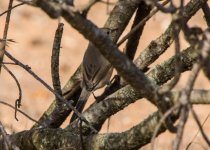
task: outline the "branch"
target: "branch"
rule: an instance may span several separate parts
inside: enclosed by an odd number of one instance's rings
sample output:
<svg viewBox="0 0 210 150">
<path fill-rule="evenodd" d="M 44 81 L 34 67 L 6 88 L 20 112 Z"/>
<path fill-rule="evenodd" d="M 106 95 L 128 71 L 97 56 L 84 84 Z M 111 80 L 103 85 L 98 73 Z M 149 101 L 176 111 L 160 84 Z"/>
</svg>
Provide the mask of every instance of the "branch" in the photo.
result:
<svg viewBox="0 0 210 150">
<path fill-rule="evenodd" d="M 95 128 L 99 130 L 103 124 L 105 120 L 114 114 L 126 107 L 130 104 L 133 103 L 141 98 L 143 98 L 143 93 L 141 93 L 141 91 L 136 90 L 132 87 L 129 85 L 127 85 L 106 98 L 106 99 L 99 103 L 94 103 L 85 113 L 84 111 L 84 116 Z M 148 78 L 153 82 L 158 85 L 162 85 L 163 84 L 172 78 L 175 74 L 175 59 L 176 55 L 166 61 L 160 65 L 158 65 L 152 70 L 148 73 Z M 196 52 L 192 47 L 190 47 L 180 53 L 179 58 L 181 62 L 180 63 L 180 68 L 182 68 L 181 72 L 183 72 L 191 69 L 193 64 L 198 57 L 199 56 Z M 74 131 L 77 127 L 72 124 L 72 125 L 67 128 L 72 128 Z M 84 125 L 84 127 L 83 131 L 86 132 L 85 129 L 88 132 L 89 129 Z"/>
<path fill-rule="evenodd" d="M 127 25 L 130 19 L 138 6 L 139 5 L 134 2 L 129 0 L 124 0 L 126 1 L 119 1 L 114 8 L 111 13 L 105 25 L 106 28 L 117 29 L 112 36 L 112 40 L 116 43 L 123 31 Z M 48 109 L 42 116 L 39 120 L 40 123 L 45 124 L 47 125 L 45 126 L 56 128 L 60 126 L 67 117 L 71 111 L 71 110 L 66 107 L 64 107 L 60 109 L 56 107 L 56 102 L 54 101 L 50 106 Z M 77 101 L 81 91 L 80 85 L 81 79 L 81 64 L 70 78 L 62 90 L 63 95 L 66 100 L 73 100 L 76 105 Z M 52 116 L 56 116 L 57 120 L 52 119 Z M 35 128 L 38 125 L 34 125 Z"/>
<path fill-rule="evenodd" d="M 147 48 L 143 50 L 139 56 L 135 61 L 135 63 L 138 67 L 139 69 L 143 69 L 147 67 L 160 57 L 159 56 L 163 54 L 171 44 L 173 41 L 173 32 L 175 24 L 172 22 L 168 27 L 164 33 L 159 37 L 155 40 L 150 43 L 147 47 Z M 186 23 L 200 8 L 206 1 L 207 0 L 191 0 L 183 9 L 183 23 Z"/>
<path fill-rule="evenodd" d="M 145 145 L 149 143 L 151 139 L 156 126 L 161 118 L 161 114 L 157 111 L 140 123 L 132 128 L 124 132 L 120 133 L 110 133 L 93 135 L 87 136 L 83 136 L 84 143 L 84 147 L 90 149 L 108 149 L 112 148 L 119 149 L 127 149 L 127 150 L 140 148 Z M 81 145 L 77 143 L 80 139 L 79 135 L 75 134 L 70 131 L 63 129 L 59 129 L 44 128 L 40 129 L 32 130 L 20 132 L 16 134 L 10 135 L 11 143 L 17 145 L 21 150 L 25 150 L 32 149 L 30 150 L 43 149 L 65 149 L 69 148 L 77 150 L 82 150 Z M 196 98 L 203 98 L 201 101 L 210 104 L 210 91 L 196 90 L 192 92 L 192 97 L 194 97 L 194 94 L 197 95 L 201 92 L 202 94 L 190 100 L 192 103 L 200 101 Z M 163 125 L 160 129 L 158 135 L 167 130 Z M 4 140 L 0 139 L 0 150 L 3 146 L 3 141 Z M 175 93 L 174 98 L 179 93 Z M 174 121 L 177 119 L 175 118 L 172 120 Z M 56 134 L 56 139 L 55 137 Z"/>
<path fill-rule="evenodd" d="M 15 8 L 16 8 L 25 4 L 26 3 L 22 2 L 18 4 L 16 5 L 15 5 L 9 9 L 5 11 L 0 14 L 0 17 L 7 13 Z"/>
<path fill-rule="evenodd" d="M 138 69 L 124 54 L 120 52 L 116 46 L 108 37 L 108 36 L 101 32 L 100 31 L 95 25 L 81 17 L 78 13 L 74 12 L 66 7 L 64 7 L 63 17 L 75 28 L 79 31 L 87 38 L 97 47 L 107 60 L 109 60 L 111 64 L 115 67 L 119 74 L 130 84 L 136 89 L 144 91 L 143 94 L 144 92 L 145 97 L 149 99 L 155 103 L 154 99 L 155 101 L 156 88 L 153 83 L 151 83 L 142 71 L 138 70 Z M 85 24 L 86 28 L 82 28 Z M 93 35 L 87 33 L 94 33 Z M 145 85 L 144 87 L 141 85 Z"/>
<path fill-rule="evenodd" d="M 141 36 L 146 22 L 144 22 L 138 29 L 134 34 L 129 37 L 127 42 L 126 45 L 124 53 L 127 55 L 130 60 L 133 60 L 137 49 L 138 43 L 139 45 L 139 40 Z M 131 31 L 137 26 L 139 22 L 140 22 L 148 16 L 151 10 L 151 7 L 145 4 L 145 2 L 141 2 L 139 5 L 139 6 L 137 10 L 135 18 L 133 24 L 131 28 Z M 118 46 L 120 43 L 119 41 Z"/>
<path fill-rule="evenodd" d="M 159 111 L 154 113 L 137 125 L 130 129 L 126 131 L 121 133 L 117 133 L 99 134 L 94 137 L 90 140 L 91 145 L 94 146 L 97 144 L 101 149 L 112 149 L 110 148 L 117 149 L 136 149 L 141 147 L 149 143 L 152 137 L 156 127 L 160 120 L 162 115 L 161 115 Z M 205 103 L 206 104 L 210 104 L 210 91 L 200 90 L 195 90 L 193 91 L 192 92 L 192 97 L 191 102 L 193 105 L 195 101 L 196 104 L 201 104 Z M 174 103 L 177 103 L 177 98 L 179 95 L 180 91 L 176 92 L 173 92 L 173 96 Z M 158 135 L 165 131 L 166 127 L 162 125 L 159 131 L 158 130 Z M 174 117 L 173 119 L 174 123 L 178 117 Z M 94 147 L 90 147 L 88 148 L 92 148 Z"/>
<path fill-rule="evenodd" d="M 65 106 L 67 105 L 63 105 L 63 107 L 58 107 L 56 100 L 54 100 L 47 110 L 46 110 L 40 118 L 39 121 L 40 124 L 45 127 L 56 128 L 58 128 L 65 120 L 68 116 L 72 110 L 68 107 Z M 80 85 L 81 77 L 80 71 L 81 73 L 81 68 L 80 66 L 68 81 L 62 90 L 63 95 L 62 93 L 64 99 L 68 101 L 78 99 L 81 91 Z M 33 124 L 35 125 L 31 128 L 36 128 L 40 127 L 39 124 Z M 75 105 L 74 103 L 73 105 Z"/>
<path fill-rule="evenodd" d="M 131 60 L 133 60 L 139 43 L 139 40 L 141 36 L 145 25 L 147 20 L 152 16 L 154 15 L 150 15 L 155 13 L 150 13 L 151 9 L 152 8 L 144 3 L 146 2 L 141 2 L 139 5 L 135 15 L 134 21 L 132 26 L 130 32 L 123 37 L 117 44 L 118 47 L 120 45 L 128 38 L 125 49 L 124 50 L 125 55 Z M 120 80 L 121 80 L 119 75 L 115 75 L 113 79 L 110 81 L 113 81 L 110 85 L 106 87 L 104 92 L 99 96 L 98 96 L 96 100 L 98 102 L 104 99 L 104 98 L 118 90 L 121 86 L 120 84 Z M 143 71 L 145 71 L 144 69 Z"/>
<path fill-rule="evenodd" d="M 210 27 L 210 9 L 208 3 L 206 2 L 207 3 L 203 4 L 202 9 L 204 14 L 205 20 L 208 26 Z"/>
<path fill-rule="evenodd" d="M 155 95 L 155 88 L 156 88 L 145 76 L 141 71 L 137 70 L 137 69 L 124 55 L 119 52 L 115 45 L 105 36 L 90 22 L 81 17 L 79 13 L 75 12 L 71 9 L 67 7 L 64 5 L 60 8 L 62 11 L 62 16 L 75 28 L 82 33 L 83 33 L 86 38 L 87 38 L 97 46 L 105 57 L 110 60 L 110 61 L 117 69 L 124 78 L 134 87 L 139 90 L 142 90 L 143 95 L 154 103 Z M 201 1 L 196 0 L 198 1 L 191 1 L 186 7 L 186 16 L 184 16 L 186 20 L 190 18 L 200 7 L 202 3 L 206 2 L 205 0 Z M 45 1 L 37 1 L 37 5 L 47 12 L 50 16 L 55 17 L 59 12 L 56 13 L 57 7 L 53 10 L 53 5 Z M 147 90 L 145 91 L 141 85 L 148 85 L 145 87 L 143 87 Z M 85 24 L 86 28 L 82 28 Z M 102 41 L 98 41 L 99 37 Z M 95 33 L 93 34 L 87 34 L 89 33 Z M 169 42 L 171 38 L 169 36 Z M 153 91 L 153 93 L 150 92 Z"/>
<path fill-rule="evenodd" d="M 8 9 L 9 11 L 7 13 L 5 24 L 3 36 L 3 41 L 0 42 L 0 71 L 1 73 L 1 68 L 3 60 L 5 48 L 6 48 L 7 36 L 9 27 L 11 12 L 12 8 L 13 0 L 10 0 L 9 3 Z"/>
<path fill-rule="evenodd" d="M 22 90 L 19 82 L 15 75 L 3 64 L 4 65 L 2 65 L 5 70 L 10 74 L 15 81 L 18 88 L 19 94 L 19 96 L 15 103 L 15 118 L 18 122 L 17 115 L 17 108 L 20 108 L 21 104 L 22 94 Z"/>
<path fill-rule="evenodd" d="M 59 93 L 57 94 L 62 95 L 61 87 L 60 83 L 59 68 L 59 60 L 60 48 L 63 31 L 63 25 L 64 25 L 63 23 L 59 23 L 55 34 L 53 46 L 52 50 L 51 63 L 51 70 L 53 86 L 56 93 Z"/>
<path fill-rule="evenodd" d="M 82 113 L 79 113 L 77 109 L 73 107 L 71 103 L 69 103 L 60 95 L 53 90 L 46 82 L 33 72 L 29 66 L 27 65 L 25 65 L 19 61 L 6 51 L 5 50 L 5 55 L 14 62 L 21 67 L 30 74 L 38 81 L 44 86 L 52 93 L 53 93 L 60 102 L 61 103 L 65 106 L 63 107 L 67 107 L 75 112 L 80 119 L 90 126 L 91 129 L 95 132 L 97 132 L 88 122 L 81 114 Z"/>
<path fill-rule="evenodd" d="M 19 112 L 30 120 L 36 123 L 38 123 L 38 121 L 37 121 L 28 115 L 24 112 L 19 109 L 18 109 L 10 104 L 9 104 L 5 102 L 0 100 L 0 104 L 2 104 L 11 108 L 18 111 Z"/>
</svg>

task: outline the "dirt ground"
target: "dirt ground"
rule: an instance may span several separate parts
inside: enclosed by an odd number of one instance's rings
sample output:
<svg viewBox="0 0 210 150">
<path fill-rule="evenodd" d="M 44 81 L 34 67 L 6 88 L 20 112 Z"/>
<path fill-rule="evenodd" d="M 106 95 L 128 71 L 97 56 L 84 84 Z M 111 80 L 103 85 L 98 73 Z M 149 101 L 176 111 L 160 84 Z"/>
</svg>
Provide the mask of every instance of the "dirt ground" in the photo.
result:
<svg viewBox="0 0 210 150">
<path fill-rule="evenodd" d="M 24 5 L 18 8 L 12 13 L 8 38 L 14 39 L 17 43 L 11 43 L 7 49 L 12 55 L 31 67 L 33 71 L 39 75 L 45 81 L 52 86 L 50 66 L 51 52 L 52 44 L 55 30 L 57 26 L 58 20 L 52 20 L 44 13 L 40 9 Z M 54 95 L 52 94 L 29 74 L 19 67 L 10 65 L 9 67 L 17 77 L 21 85 L 23 92 L 22 105 L 21 110 L 22 110 L 32 117 L 37 120 L 53 101 Z M 86 39 L 64 21 L 65 26 L 62 44 L 62 48 L 60 56 L 60 74 L 62 86 L 64 86 L 66 82 L 81 62 L 83 55 L 88 43 Z M 145 100 L 141 99 L 115 115 L 111 119 L 109 132 L 122 132 L 132 127 L 156 110 L 155 107 Z M 167 27 L 171 20 L 170 15 L 165 15 L 161 13 L 157 13 L 147 24 L 139 46 L 136 56 L 148 45 L 151 40 L 159 36 Z M 34 123 L 30 121 L 19 113 L 18 114 L 19 121 L 14 120 L 14 111 L 6 106 L 0 105 L 0 120 L 7 129 L 8 132 L 18 132 L 24 130 L 28 130 Z M 15 101 L 18 96 L 18 89 L 12 77 L 3 69 L 0 78 L 0 100 L 14 105 Z M 101 28 L 108 17 L 105 5 L 101 3 L 94 6 L 87 17 Z M 190 113 L 185 130 L 181 150 L 186 148 L 198 131 L 198 128 Z M 157 150 L 163 150 L 170 149 L 175 135 L 168 132 L 165 132 L 157 138 L 155 143 Z M 198 115 L 201 122 L 203 122 L 210 112 L 210 106 L 199 105 L 194 107 Z M 195 89 L 210 89 L 210 82 L 204 78 L 202 71 L 196 81 Z M 200 132 L 189 149 L 191 150 L 204 149 L 204 148 L 208 149 L 206 144 L 202 139 Z M 202 12 L 198 12 L 190 21 L 191 26 L 197 25 L 206 28 L 206 24 L 203 20 L 203 16 Z M 163 56 L 160 57 L 151 67 L 151 68 L 167 59 L 174 54 L 174 46 L 172 45 Z M 176 88 L 177 89 L 181 89 L 185 86 L 189 72 L 185 72 Z M 8 1 L 4 1 L 0 0 L 0 13 L 7 9 Z M 204 129 L 208 136 L 210 133 L 210 118 L 205 122 Z M 3 31 L 5 18 L 5 15 L 0 18 L 0 34 L 3 35 Z M 181 43 L 181 47 L 185 49 L 188 45 L 182 38 Z M 107 132 L 107 123 L 105 123 L 101 132 Z M 86 107 L 94 101 L 92 95 Z M 144 150 L 150 149 L 150 144 L 142 148 Z M 82 3 L 77 0 L 78 6 L 82 6 L 85 2 Z M 62 128 L 66 126 L 69 119 L 62 126 Z M 129 31 L 130 24 L 124 34 Z M 4 62 L 10 61 L 5 57 Z M 101 93 L 100 89 L 96 94 L 96 95 Z M 123 46 L 119 47 L 122 51 Z M 109 7 L 110 11 L 113 7 Z"/>
</svg>

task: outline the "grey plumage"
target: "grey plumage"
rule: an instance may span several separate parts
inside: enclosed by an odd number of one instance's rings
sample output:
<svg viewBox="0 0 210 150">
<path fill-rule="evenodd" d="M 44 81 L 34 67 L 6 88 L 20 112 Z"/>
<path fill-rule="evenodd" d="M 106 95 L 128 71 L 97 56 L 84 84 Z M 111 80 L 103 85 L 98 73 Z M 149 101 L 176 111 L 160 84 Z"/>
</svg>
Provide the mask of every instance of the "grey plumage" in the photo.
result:
<svg viewBox="0 0 210 150">
<path fill-rule="evenodd" d="M 86 51 L 83 58 L 82 67 L 82 77 L 83 77 L 81 85 L 82 91 L 80 95 L 79 99 L 76 105 L 76 109 L 81 113 L 91 93 L 92 92 L 106 85 L 109 81 L 111 77 L 113 69 L 110 64 L 108 60 L 104 57 L 96 47 L 90 42 Z M 102 29 L 105 33 L 110 34 L 112 30 L 111 29 L 103 28 Z M 77 115 L 74 113 L 70 121 L 70 123 L 77 119 Z"/>
</svg>

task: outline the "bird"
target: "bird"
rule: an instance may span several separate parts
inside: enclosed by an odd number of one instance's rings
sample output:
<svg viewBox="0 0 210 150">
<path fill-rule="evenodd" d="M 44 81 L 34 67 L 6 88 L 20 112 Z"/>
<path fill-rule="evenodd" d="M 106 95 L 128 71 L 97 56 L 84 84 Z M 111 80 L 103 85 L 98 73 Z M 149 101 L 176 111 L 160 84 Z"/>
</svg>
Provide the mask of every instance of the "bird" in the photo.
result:
<svg viewBox="0 0 210 150">
<path fill-rule="evenodd" d="M 89 42 L 88 46 L 85 52 L 82 63 L 82 81 L 80 85 L 82 90 L 76 106 L 77 111 L 81 113 L 82 112 L 87 101 L 87 100 L 92 92 L 100 88 L 101 88 L 107 84 L 108 84 L 112 74 L 113 70 L 113 68 L 109 62 L 101 53 L 97 47 L 91 42 Z M 111 34 L 114 29 L 105 28 L 101 28 L 102 31 L 110 37 Z M 71 118 L 70 121 L 70 123 L 77 119 L 78 116 L 74 113 Z"/>
</svg>

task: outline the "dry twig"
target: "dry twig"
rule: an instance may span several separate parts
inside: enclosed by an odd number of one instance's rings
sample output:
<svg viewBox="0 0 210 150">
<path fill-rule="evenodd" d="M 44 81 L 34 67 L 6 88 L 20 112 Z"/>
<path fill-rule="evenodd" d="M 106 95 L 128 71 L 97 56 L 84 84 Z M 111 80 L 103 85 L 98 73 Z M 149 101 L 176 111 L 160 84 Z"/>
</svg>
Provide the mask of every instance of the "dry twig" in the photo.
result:
<svg viewBox="0 0 210 150">
<path fill-rule="evenodd" d="M 15 118 L 18 122 L 17 115 L 17 108 L 20 108 L 21 104 L 22 94 L 22 90 L 19 82 L 15 75 L 11 72 L 13 71 L 10 71 L 4 64 L 2 65 L 5 70 L 10 74 L 15 81 L 18 88 L 19 93 L 19 97 L 18 98 L 15 102 Z"/>
<path fill-rule="evenodd" d="M 6 48 L 6 44 L 8 31 L 9 27 L 11 12 L 12 8 L 13 0 L 10 0 L 9 2 L 8 9 L 9 11 L 7 13 L 5 24 L 3 36 L 3 41 L 0 42 L 0 71 L 1 73 L 1 68 L 3 60 L 5 48 Z"/>
</svg>

